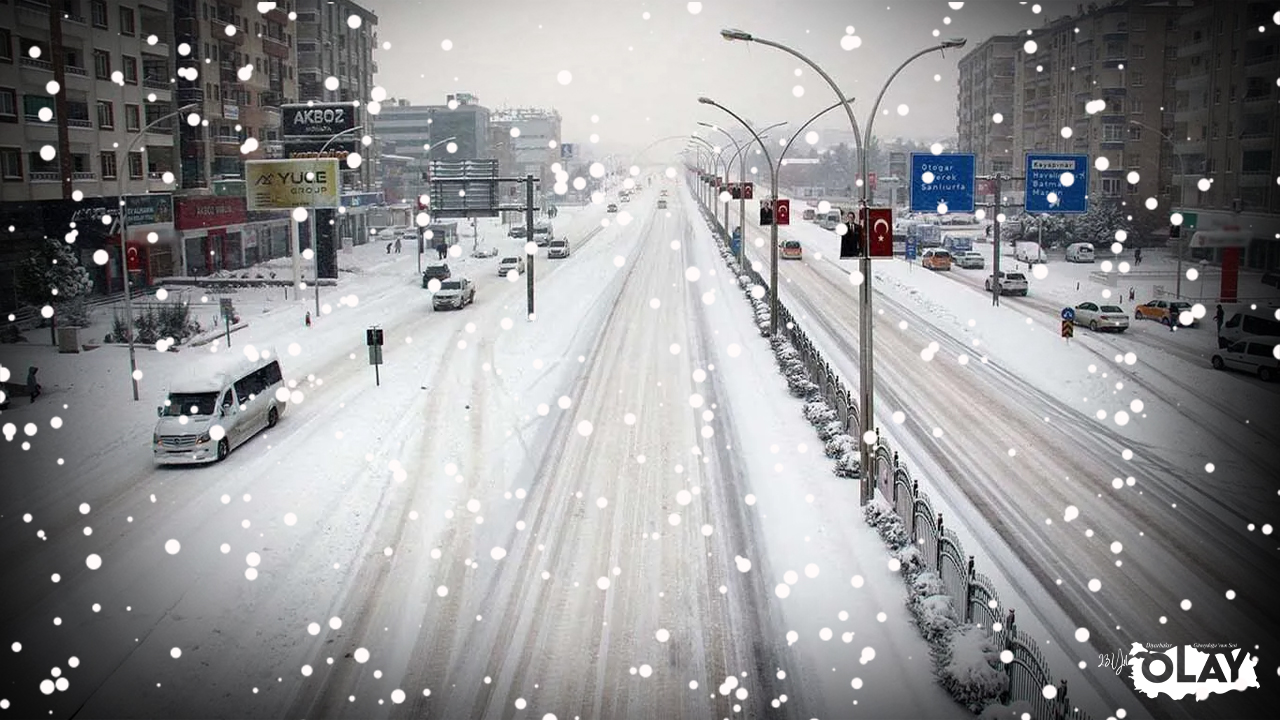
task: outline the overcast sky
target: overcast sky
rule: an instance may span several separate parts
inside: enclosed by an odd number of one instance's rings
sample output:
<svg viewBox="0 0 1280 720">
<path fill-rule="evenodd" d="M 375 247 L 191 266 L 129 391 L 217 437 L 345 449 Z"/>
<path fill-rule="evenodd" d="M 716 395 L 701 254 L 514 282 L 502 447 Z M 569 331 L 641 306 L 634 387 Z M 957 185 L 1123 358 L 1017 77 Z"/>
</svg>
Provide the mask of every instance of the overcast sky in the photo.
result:
<svg viewBox="0 0 1280 720">
<path fill-rule="evenodd" d="M 415 104 L 440 104 L 451 91 L 472 92 L 485 107 L 528 106 L 556 108 L 563 117 L 563 141 L 587 143 L 591 133 L 599 133 L 599 150 L 632 149 L 666 136 L 694 132 L 697 120 L 726 124 L 734 121 L 720 110 L 696 103 L 705 94 L 759 125 L 787 120 L 795 127 L 837 99 L 817 74 L 785 52 L 754 43 L 726 42 L 719 37 L 719 28 L 736 27 L 797 49 L 826 70 L 846 94 L 858 98 L 854 113 L 861 124 L 881 86 L 901 61 L 942 38 L 966 37 L 972 47 L 989 36 L 1040 27 L 1046 19 L 1073 13 L 1077 3 L 1043 0 L 1038 15 L 1031 4 L 1009 0 L 956 3 L 934 0 L 865 1 L 861 0 L 707 0 L 703 2 L 618 0 L 363 0 L 378 16 L 379 39 L 392 45 L 374 54 L 381 68 L 375 80 L 390 96 L 407 98 Z M 875 134 L 931 140 L 956 134 L 956 67 L 963 50 L 923 56 L 900 74 L 883 99 Z M 862 44 L 846 51 L 841 41 L 850 25 Z M 816 123 L 817 128 L 848 128 L 847 119 Z M 558 81 L 561 70 L 573 77 L 567 86 Z M 899 104 L 908 106 L 906 116 L 898 115 Z"/>
</svg>

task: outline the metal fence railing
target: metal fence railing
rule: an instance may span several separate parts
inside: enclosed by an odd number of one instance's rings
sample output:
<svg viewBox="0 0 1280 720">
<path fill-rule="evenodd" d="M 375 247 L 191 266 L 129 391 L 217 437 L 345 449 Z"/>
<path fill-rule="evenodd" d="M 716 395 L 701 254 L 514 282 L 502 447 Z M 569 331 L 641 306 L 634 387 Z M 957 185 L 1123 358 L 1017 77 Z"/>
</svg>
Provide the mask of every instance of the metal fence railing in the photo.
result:
<svg viewBox="0 0 1280 720">
<path fill-rule="evenodd" d="M 1065 679 L 1057 684 L 1054 698 L 1046 698 L 1044 688 L 1054 683 L 1048 665 L 1033 638 L 1017 628 L 1015 610 L 1002 607 L 991 580 L 975 570 L 974 556 L 966 554 L 960 539 L 945 523 L 942 515 L 887 441 L 882 438 L 877 444 L 873 455 L 875 492 L 894 509 L 926 569 L 936 573 L 959 612 L 958 622 L 968 625 L 978 624 L 987 630 L 995 648 L 1010 652 L 1009 662 L 1001 662 L 1009 681 L 1002 703 L 1024 702 L 1030 705 L 1035 720 L 1091 720 L 1088 714 L 1070 705 Z M 856 396 L 825 359 L 786 306 L 778 302 L 778 327 L 799 357 L 818 394 L 836 414 L 847 435 L 860 427 Z M 765 278 L 748 264 L 740 266 L 729 248 L 729 235 L 715 216 L 699 203 L 703 218 L 712 229 L 721 255 L 738 277 L 762 288 L 770 287 Z M 767 335 L 768 319 L 756 316 L 762 335 Z"/>
</svg>

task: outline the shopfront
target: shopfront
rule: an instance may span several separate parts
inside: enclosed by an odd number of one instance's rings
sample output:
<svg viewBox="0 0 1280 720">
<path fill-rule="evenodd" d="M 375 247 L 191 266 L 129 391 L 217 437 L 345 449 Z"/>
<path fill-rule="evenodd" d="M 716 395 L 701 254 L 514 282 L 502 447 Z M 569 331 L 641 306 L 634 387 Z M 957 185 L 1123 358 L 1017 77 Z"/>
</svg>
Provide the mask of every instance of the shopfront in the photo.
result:
<svg viewBox="0 0 1280 720">
<path fill-rule="evenodd" d="M 342 193 L 338 219 L 338 234 L 342 247 L 365 244 L 370 241 L 369 229 L 372 225 L 370 211 L 383 204 L 383 192 L 364 192 L 362 193 Z"/>
<path fill-rule="evenodd" d="M 194 196 L 177 199 L 176 209 L 176 226 L 180 235 L 184 274 L 188 276 L 204 276 L 245 267 L 245 247 L 243 234 L 247 217 L 244 197 L 222 196 Z"/>
</svg>

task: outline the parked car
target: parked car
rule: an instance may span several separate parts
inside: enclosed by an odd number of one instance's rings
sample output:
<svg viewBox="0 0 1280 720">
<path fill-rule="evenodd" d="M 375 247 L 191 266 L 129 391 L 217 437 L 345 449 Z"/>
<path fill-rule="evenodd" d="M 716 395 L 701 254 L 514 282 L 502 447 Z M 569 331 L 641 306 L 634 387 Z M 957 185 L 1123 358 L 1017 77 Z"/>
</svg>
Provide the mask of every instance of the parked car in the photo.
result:
<svg viewBox="0 0 1280 720">
<path fill-rule="evenodd" d="M 570 246 L 567 239 L 554 239 L 549 242 L 547 252 L 547 258 L 552 259 L 565 258 L 569 257 L 570 251 Z"/>
<path fill-rule="evenodd" d="M 1244 305 L 1226 311 L 1224 324 L 1219 333 L 1218 344 L 1219 348 L 1225 348 L 1236 342 L 1249 336 L 1280 337 L 1280 318 L 1275 307 L 1268 307 Z"/>
<path fill-rule="evenodd" d="M 494 257 L 496 256 L 498 252 L 496 248 L 490 247 L 479 247 L 470 255 L 474 258 L 484 259 Z"/>
<path fill-rule="evenodd" d="M 982 254 L 976 251 L 971 250 L 958 253 L 954 256 L 954 263 L 959 267 L 967 269 L 983 269 L 985 266 L 985 260 Z"/>
<path fill-rule="evenodd" d="M 614 203 L 610 203 L 607 207 L 607 213 L 614 213 L 618 212 L 618 205 Z"/>
<path fill-rule="evenodd" d="M 802 259 L 802 247 L 799 241 L 792 239 L 779 241 L 779 254 L 782 259 L 794 259 L 798 260 Z"/>
<path fill-rule="evenodd" d="M 999 285 L 1001 295 L 1019 295 L 1026 296 L 1029 290 L 1029 286 L 1026 276 L 1022 273 L 1001 271 L 998 275 L 994 274 L 985 279 L 984 287 L 989 292 L 993 289 L 993 283 Z"/>
<path fill-rule="evenodd" d="M 952 262 L 952 256 L 948 251 L 940 248 L 930 248 L 925 250 L 921 255 L 921 266 L 927 269 L 942 271 L 947 271 L 951 270 Z"/>
<path fill-rule="evenodd" d="M 1134 320 L 1140 320 L 1145 319 L 1157 321 L 1165 325 L 1171 325 L 1178 322 L 1182 312 L 1189 312 L 1193 309 L 1190 303 L 1175 301 L 1153 300 L 1136 307 L 1134 313 Z M 1200 321 L 1192 317 L 1191 327 L 1198 327 Z"/>
<path fill-rule="evenodd" d="M 1216 369 L 1233 369 L 1256 374 L 1265 381 L 1272 381 L 1280 376 L 1280 357 L 1277 357 L 1276 348 L 1280 342 L 1280 338 L 1257 336 L 1242 339 L 1219 351 L 1211 357 L 1211 364 Z"/>
<path fill-rule="evenodd" d="M 669 206 L 668 205 L 666 200 L 659 200 L 657 204 L 658 209 L 665 209 Z"/>
<path fill-rule="evenodd" d="M 507 276 L 510 271 L 514 270 L 519 274 L 525 273 L 525 261 L 523 257 L 517 256 L 509 256 L 502 259 L 499 264 L 498 269 L 498 274 L 501 278 Z"/>
<path fill-rule="evenodd" d="M 1083 302 L 1074 307 L 1073 324 L 1085 326 L 1094 331 L 1109 330 L 1124 332 L 1129 326 L 1128 316 L 1123 308 L 1115 305 L 1102 305 L 1092 302 Z"/>
<path fill-rule="evenodd" d="M 1042 248 L 1038 243 L 1032 242 L 1017 242 L 1015 255 L 1017 260 L 1029 263 L 1046 263 L 1047 259 Z"/>
<path fill-rule="evenodd" d="M 434 279 L 442 281 L 447 279 L 452 275 L 449 266 L 443 263 L 429 265 L 423 273 L 422 280 L 422 287 L 427 288 L 430 280 Z"/>
<path fill-rule="evenodd" d="M 475 300 L 475 285 L 469 280 L 461 277 L 446 280 L 441 283 L 440 290 L 433 295 L 432 305 L 434 310 L 439 310 L 448 308 L 461 309 Z"/>
<path fill-rule="evenodd" d="M 526 234 L 526 229 L 524 226 L 514 225 L 509 229 L 509 237 L 514 238 L 523 238 Z"/>
<path fill-rule="evenodd" d="M 1095 251 L 1094 246 L 1090 243 L 1084 243 L 1082 242 L 1069 244 L 1066 249 L 1066 259 L 1068 262 L 1085 263 L 1091 263 L 1095 262 Z"/>
</svg>

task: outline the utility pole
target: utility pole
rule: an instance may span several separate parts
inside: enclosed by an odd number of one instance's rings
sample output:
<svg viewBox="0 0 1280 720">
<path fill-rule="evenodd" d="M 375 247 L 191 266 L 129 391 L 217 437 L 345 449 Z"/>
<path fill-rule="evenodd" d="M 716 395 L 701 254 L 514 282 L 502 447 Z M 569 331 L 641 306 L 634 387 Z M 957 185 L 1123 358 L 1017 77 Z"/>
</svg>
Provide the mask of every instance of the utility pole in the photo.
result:
<svg viewBox="0 0 1280 720">
<path fill-rule="evenodd" d="M 1001 286 L 1000 263 L 1001 254 L 1000 225 L 1002 189 L 1002 176 L 999 172 L 991 176 L 994 183 L 993 228 L 993 257 L 992 280 L 991 285 L 993 306 L 1000 305 Z"/>
<path fill-rule="evenodd" d="M 532 174 L 527 174 L 525 179 L 526 191 L 525 217 L 526 221 L 526 247 L 533 242 L 534 222 L 533 214 L 534 206 L 534 179 Z M 526 270 L 527 286 L 527 303 L 529 320 L 533 319 L 535 311 L 534 300 L 534 265 L 536 244 L 527 253 L 527 266 Z"/>
</svg>

